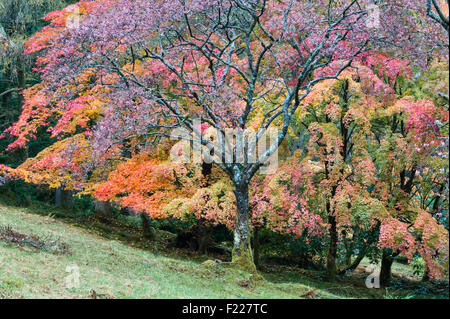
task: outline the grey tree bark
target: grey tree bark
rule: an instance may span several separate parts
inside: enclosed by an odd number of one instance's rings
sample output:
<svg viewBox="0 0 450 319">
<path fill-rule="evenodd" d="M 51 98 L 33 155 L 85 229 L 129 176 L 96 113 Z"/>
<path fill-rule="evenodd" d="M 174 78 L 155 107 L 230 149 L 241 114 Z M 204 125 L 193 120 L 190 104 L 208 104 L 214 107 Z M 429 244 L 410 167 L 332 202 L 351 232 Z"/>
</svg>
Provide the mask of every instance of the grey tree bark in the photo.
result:
<svg viewBox="0 0 450 319">
<path fill-rule="evenodd" d="M 235 193 L 237 209 L 234 234 L 234 246 L 232 254 L 232 262 L 240 268 L 251 273 L 257 273 L 256 267 L 254 261 L 251 247 L 251 243 L 249 221 L 249 197 L 248 184 L 244 183 L 235 187 L 234 193 Z"/>
</svg>

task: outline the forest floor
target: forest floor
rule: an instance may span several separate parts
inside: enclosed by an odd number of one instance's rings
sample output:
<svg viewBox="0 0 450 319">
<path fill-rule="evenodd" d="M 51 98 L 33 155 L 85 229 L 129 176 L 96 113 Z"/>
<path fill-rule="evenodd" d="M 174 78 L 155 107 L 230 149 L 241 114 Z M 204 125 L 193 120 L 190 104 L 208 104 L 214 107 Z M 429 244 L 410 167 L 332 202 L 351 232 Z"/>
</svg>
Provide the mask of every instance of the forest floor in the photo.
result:
<svg viewBox="0 0 450 319">
<path fill-rule="evenodd" d="M 0 298 L 280 298 L 448 298 L 448 281 L 443 283 L 422 283 L 412 276 L 412 268 L 396 262 L 393 267 L 394 282 L 392 287 L 385 289 L 368 289 L 365 284 L 367 262 L 350 275 L 333 283 L 326 282 L 322 272 L 277 265 L 267 265 L 260 271 L 265 280 L 254 283 L 247 274 L 228 269 L 226 263 L 204 262 L 216 258 L 198 254 L 182 249 L 168 248 L 167 244 L 174 235 L 157 229 L 155 241 L 143 241 L 137 229 L 102 224 L 94 219 L 78 218 L 68 218 L 63 211 L 44 204 L 33 204 L 27 208 L 8 206 L 0 201 Z"/>
</svg>

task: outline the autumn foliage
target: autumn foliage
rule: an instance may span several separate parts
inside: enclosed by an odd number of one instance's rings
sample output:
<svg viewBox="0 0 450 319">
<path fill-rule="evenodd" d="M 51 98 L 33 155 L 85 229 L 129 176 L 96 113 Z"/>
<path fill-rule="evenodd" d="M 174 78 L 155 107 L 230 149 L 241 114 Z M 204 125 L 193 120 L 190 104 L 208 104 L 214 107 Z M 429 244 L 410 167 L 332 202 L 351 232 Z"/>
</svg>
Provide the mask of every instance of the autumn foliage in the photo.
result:
<svg viewBox="0 0 450 319">
<path fill-rule="evenodd" d="M 261 228 L 298 238 L 319 239 L 327 249 L 326 266 L 330 281 L 350 265 L 338 266 L 339 247 L 368 233 L 376 234 L 375 243 L 364 241 L 368 247 L 374 244 L 378 254 L 404 255 L 409 261 L 421 255 L 431 277 L 442 278 L 448 275 L 448 97 L 448 58 L 441 49 L 445 46 L 445 31 L 427 16 L 426 6 L 420 1 L 386 1 L 381 27 L 367 27 L 367 13 L 354 6 L 354 1 L 344 1 L 328 6 L 328 1 L 162 1 L 99 0 L 80 2 L 63 10 L 50 13 L 44 18 L 49 24 L 27 42 L 26 53 L 40 54 L 35 67 L 42 77 L 41 82 L 25 90 L 22 112 L 17 122 L 1 136 L 15 139 L 5 151 L 21 149 L 45 127 L 54 143 L 14 170 L 0 165 L 0 185 L 8 179 L 20 178 L 29 183 L 70 190 L 158 219 L 167 218 L 201 221 L 209 226 L 222 224 L 235 234 L 233 260 L 240 263 L 243 256 L 251 261 L 250 235 L 253 230 Z M 212 163 L 206 163 L 205 148 L 201 148 L 203 162 L 176 163 L 170 160 L 169 152 L 176 144 L 181 153 L 192 147 L 193 140 L 175 142 L 170 130 L 179 129 L 206 136 L 209 129 L 225 130 L 237 128 L 279 132 L 267 155 L 279 152 L 279 164 L 274 174 L 262 175 L 263 155 L 254 163 L 227 163 L 216 158 Z M 193 118 L 203 118 L 203 127 L 194 126 Z M 75 13 L 79 26 L 71 27 Z M 408 12 L 413 9 L 417 14 L 414 18 Z M 205 164 L 212 165 L 205 173 Z"/>
</svg>

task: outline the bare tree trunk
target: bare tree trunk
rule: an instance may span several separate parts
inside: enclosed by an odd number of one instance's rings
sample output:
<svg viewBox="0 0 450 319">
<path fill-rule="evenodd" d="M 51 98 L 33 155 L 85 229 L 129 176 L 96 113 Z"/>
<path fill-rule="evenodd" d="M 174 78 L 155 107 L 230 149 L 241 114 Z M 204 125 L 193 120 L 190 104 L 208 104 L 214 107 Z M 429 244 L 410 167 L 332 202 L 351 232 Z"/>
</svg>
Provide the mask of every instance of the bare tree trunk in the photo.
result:
<svg viewBox="0 0 450 319">
<path fill-rule="evenodd" d="M 30 206 L 32 202 L 32 198 L 31 194 L 27 193 L 25 195 L 25 206 L 28 207 Z"/>
<path fill-rule="evenodd" d="M 255 266 L 259 266 L 260 262 L 260 258 L 259 247 L 260 247 L 259 240 L 259 232 L 260 228 L 258 227 L 254 227 L 253 242 L 253 253 Z"/>
<path fill-rule="evenodd" d="M 57 188 L 55 191 L 55 206 L 60 207 L 62 202 L 62 188 Z"/>
<path fill-rule="evenodd" d="M 63 193 L 62 207 L 66 209 L 73 209 L 74 205 L 73 191 L 68 190 L 64 190 Z"/>
<path fill-rule="evenodd" d="M 206 255 L 208 252 L 209 245 L 211 244 L 211 240 L 209 232 L 206 228 L 204 226 L 202 234 L 199 236 L 198 241 L 198 251 L 201 253 Z"/>
<path fill-rule="evenodd" d="M 337 232 L 337 228 L 336 217 L 332 215 L 328 217 L 328 221 L 330 226 L 330 241 L 328 254 L 327 259 L 327 279 L 330 281 L 334 281 L 336 278 L 337 269 L 336 268 L 337 244 L 338 235 Z"/>
<path fill-rule="evenodd" d="M 140 215 L 142 223 L 143 235 L 145 239 L 152 240 L 154 239 L 155 233 L 154 229 L 150 226 L 149 221 L 148 215 L 145 213 L 141 213 Z"/>
<path fill-rule="evenodd" d="M 426 269 L 423 276 L 421 280 L 423 282 L 428 282 L 430 280 L 429 271 L 430 270 Z"/>
<path fill-rule="evenodd" d="M 249 209 L 249 198 L 248 185 L 241 185 L 236 187 L 234 191 L 236 196 L 237 210 L 234 234 L 234 246 L 232 256 L 232 262 L 240 268 L 251 273 L 257 273 L 256 267 L 253 258 L 250 240 L 249 215 L 248 217 Z"/>
<path fill-rule="evenodd" d="M 355 238 L 355 236 L 352 237 L 352 239 L 347 238 L 347 233 L 343 231 L 342 235 L 343 237 L 345 248 L 345 260 L 344 258 L 345 267 L 350 267 L 352 264 L 353 246 Z"/>
<path fill-rule="evenodd" d="M 394 259 L 394 257 L 391 252 L 390 249 L 383 249 L 382 256 L 381 268 L 380 273 L 380 285 L 384 287 L 388 286 L 391 280 L 391 270 Z"/>
</svg>

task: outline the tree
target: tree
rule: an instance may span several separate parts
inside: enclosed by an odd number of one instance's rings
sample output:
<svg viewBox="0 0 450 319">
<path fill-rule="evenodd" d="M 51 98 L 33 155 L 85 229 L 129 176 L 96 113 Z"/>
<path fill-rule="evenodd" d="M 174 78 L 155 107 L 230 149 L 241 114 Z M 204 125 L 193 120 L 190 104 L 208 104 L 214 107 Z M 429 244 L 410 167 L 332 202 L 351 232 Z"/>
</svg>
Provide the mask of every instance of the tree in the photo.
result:
<svg viewBox="0 0 450 319">
<path fill-rule="evenodd" d="M 377 160 L 380 175 L 383 182 L 378 185 L 378 190 L 389 212 L 389 217 L 381 223 L 379 247 L 384 247 L 381 266 L 380 280 L 383 285 L 387 285 L 390 280 L 390 270 L 394 257 L 401 253 L 411 259 L 417 251 L 426 262 L 427 268 L 433 277 L 440 277 L 446 268 L 446 259 L 448 255 L 448 230 L 433 216 L 439 204 L 434 201 L 442 196 L 442 188 L 447 184 L 445 175 L 448 170 L 447 161 L 436 155 L 433 149 L 442 147 L 441 133 L 435 121 L 445 121 L 448 116 L 448 111 L 444 112 L 438 108 L 430 101 L 421 100 L 415 101 L 411 97 L 401 99 L 387 111 L 393 121 L 391 126 L 386 135 L 382 138 L 378 149 Z M 446 196 L 441 197 L 446 202 Z M 437 206 L 433 208 L 433 201 Z"/>
<path fill-rule="evenodd" d="M 3 0 L 0 3 L 0 106 L 1 113 L 0 120 L 0 130 L 2 131 L 13 124 L 21 112 L 21 107 L 24 99 L 23 90 L 30 85 L 39 82 L 39 76 L 32 71 L 36 55 L 24 55 L 24 47 L 26 39 L 36 32 L 45 25 L 45 21 L 40 20 L 43 15 L 50 10 L 55 10 L 66 5 L 71 1 L 57 0 Z M 26 147 L 15 154 L 18 160 L 13 157 L 4 159 L 6 163 L 15 162 L 23 162 L 28 156 Z"/>
<path fill-rule="evenodd" d="M 193 118 L 200 117 L 224 137 L 227 129 L 246 129 L 251 121 L 259 116 L 257 140 L 278 121 L 280 130 L 274 142 L 254 163 L 224 160 L 225 153 L 219 154 L 226 146 L 222 138 L 213 160 L 228 176 L 233 183 L 237 210 L 235 228 L 234 262 L 249 270 L 254 271 L 250 245 L 248 214 L 248 189 L 251 178 L 277 149 L 285 137 L 294 113 L 317 82 L 338 76 L 364 48 L 367 42 L 364 24 L 365 12 L 352 1 L 337 5 L 333 2 L 261 1 L 154 1 L 151 5 L 146 1 L 103 1 L 100 7 L 97 2 L 83 1 L 78 4 L 83 15 L 80 28 L 66 28 L 64 22 L 70 14 L 71 8 L 48 15 L 53 23 L 29 41 L 27 52 L 44 51 L 39 61 L 45 87 L 38 93 L 49 96 L 48 101 L 64 112 L 64 106 L 78 97 L 80 90 L 103 86 L 103 96 L 115 103 L 104 106 L 102 117 L 93 131 L 95 149 L 101 152 L 131 139 L 145 141 L 155 136 L 169 136 L 168 129 L 183 127 L 197 138 L 201 135 L 194 125 Z M 330 64 L 334 64 L 334 72 L 314 77 L 315 71 Z M 80 75 L 90 71 L 92 76 L 87 79 Z"/>
<path fill-rule="evenodd" d="M 390 20 L 374 30 L 370 24 L 365 1 L 258 1 L 236 0 L 180 1 L 109 0 L 105 1 L 82 1 L 63 10 L 50 13 L 46 19 L 52 23 L 27 42 L 27 53 L 39 53 L 38 69 L 42 74 L 42 83 L 33 87 L 19 122 L 6 132 L 18 138 L 10 148 L 24 146 L 36 133 L 38 127 L 51 125 L 54 136 L 64 137 L 82 132 L 88 139 L 93 152 L 88 171 L 119 152 L 134 154 L 149 152 L 149 145 L 160 142 L 161 138 L 178 136 L 188 140 L 203 157 L 200 161 L 210 161 L 223 170 L 232 185 L 235 198 L 234 247 L 233 262 L 248 270 L 254 272 L 249 235 L 249 185 L 253 177 L 278 150 L 303 103 L 318 84 L 324 80 L 335 79 L 357 58 L 363 59 L 371 56 L 364 53 L 369 42 L 372 47 L 397 52 L 417 53 L 417 47 L 432 53 L 442 46 L 442 32 L 428 24 L 424 2 L 390 1 L 380 6 L 381 18 Z M 218 134 L 206 138 L 197 124 L 195 118 L 200 118 Z M 263 148 L 258 145 L 273 128 L 279 128 L 268 148 Z M 313 134 L 334 138 L 319 125 Z M 90 116 L 92 100 L 100 102 L 95 116 Z M 330 224 L 334 224 L 332 203 L 328 202 Z M 334 155 L 315 150 L 325 158 Z M 157 172 L 156 163 L 147 166 Z M 245 132 L 252 127 L 256 134 Z M 410 14 L 415 9 L 418 19 Z"/>
<path fill-rule="evenodd" d="M 338 80 L 326 80 L 317 85 L 306 99 L 297 119 L 299 125 L 306 127 L 309 135 L 308 147 L 302 155 L 298 154 L 288 161 L 281 168 L 282 176 L 268 177 L 271 181 L 265 181 L 265 190 L 260 194 L 266 194 L 255 203 L 257 214 L 263 214 L 267 220 L 276 220 L 275 226 L 280 227 L 280 220 L 285 222 L 285 226 L 281 227 L 299 236 L 306 230 L 311 233 L 326 235 L 329 239 L 327 261 L 327 272 L 329 280 L 334 280 L 338 271 L 336 263 L 338 240 L 359 227 L 359 230 L 371 230 L 386 213 L 381 202 L 374 197 L 369 190 L 379 182 L 370 148 L 376 143 L 372 130 L 371 123 L 380 114 L 380 110 L 393 100 L 393 91 L 386 85 L 365 65 L 355 65 L 355 70 L 343 72 Z"/>
</svg>

